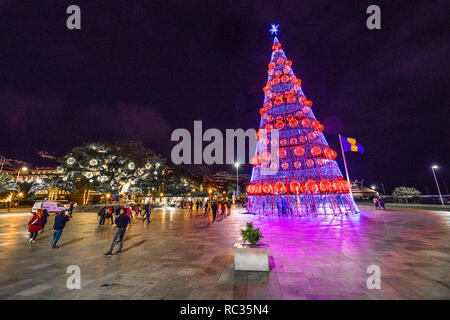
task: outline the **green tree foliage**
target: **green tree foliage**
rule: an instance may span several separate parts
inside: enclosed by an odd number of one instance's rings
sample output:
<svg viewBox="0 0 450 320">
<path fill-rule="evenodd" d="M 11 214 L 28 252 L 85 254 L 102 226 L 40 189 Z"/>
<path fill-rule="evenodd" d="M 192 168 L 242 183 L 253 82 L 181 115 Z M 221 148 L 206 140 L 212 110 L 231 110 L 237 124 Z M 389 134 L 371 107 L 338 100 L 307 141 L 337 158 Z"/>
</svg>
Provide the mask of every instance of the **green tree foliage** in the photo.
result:
<svg viewBox="0 0 450 320">
<path fill-rule="evenodd" d="M 394 201 L 402 201 L 404 200 L 407 204 L 409 199 L 414 201 L 418 201 L 420 197 L 421 193 L 420 191 L 412 187 L 407 187 L 402 186 L 395 188 L 392 194 Z"/>
<path fill-rule="evenodd" d="M 42 191 L 48 191 L 48 200 L 54 200 L 58 199 L 58 197 L 63 191 L 67 191 L 71 192 L 75 190 L 75 186 L 72 181 L 66 179 L 60 176 L 53 176 L 55 177 L 45 178 L 38 182 L 34 182 L 31 186 L 28 193 L 31 194 Z"/>
<path fill-rule="evenodd" d="M 3 193 L 10 192 L 14 192 L 19 190 L 19 186 L 10 178 L 6 175 L 4 174 L 0 174 L 0 194 Z"/>
<path fill-rule="evenodd" d="M 261 239 L 264 238 L 259 228 L 254 228 L 253 224 L 249 221 L 246 226 L 248 227 L 245 229 L 241 229 L 241 233 L 244 243 L 248 242 L 253 245 L 254 245 L 258 244 Z"/>
<path fill-rule="evenodd" d="M 126 193 L 142 194 L 152 189 L 158 189 L 162 183 L 166 168 L 164 159 L 155 154 L 152 150 L 145 148 L 142 143 L 136 142 L 121 142 L 116 144 L 98 143 L 90 143 L 75 148 L 60 159 L 60 165 L 57 169 L 69 180 L 75 181 L 84 180 L 90 184 L 94 190 L 104 193 L 111 193 L 115 195 Z"/>
</svg>

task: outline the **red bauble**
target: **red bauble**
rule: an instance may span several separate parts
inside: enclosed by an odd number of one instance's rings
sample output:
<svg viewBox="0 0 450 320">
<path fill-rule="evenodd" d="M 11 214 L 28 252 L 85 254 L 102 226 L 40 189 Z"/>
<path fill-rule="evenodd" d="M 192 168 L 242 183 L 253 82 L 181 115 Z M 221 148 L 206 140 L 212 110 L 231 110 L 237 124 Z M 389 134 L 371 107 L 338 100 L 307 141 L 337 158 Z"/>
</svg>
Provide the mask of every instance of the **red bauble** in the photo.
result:
<svg viewBox="0 0 450 320">
<path fill-rule="evenodd" d="M 294 167 L 298 169 L 302 168 L 301 167 L 301 162 L 299 161 L 295 161 L 294 163 Z"/>
<path fill-rule="evenodd" d="M 270 62 L 268 66 L 269 68 L 270 69 L 276 68 L 274 67 L 276 66 L 274 62 Z"/>
<path fill-rule="evenodd" d="M 295 180 L 290 183 L 290 189 L 291 193 L 298 194 L 300 191 L 300 186 L 301 186 L 299 182 Z"/>
<path fill-rule="evenodd" d="M 297 146 L 296 148 L 295 146 L 294 153 L 295 155 L 299 156 L 303 156 L 305 152 L 305 149 L 303 147 L 299 146 Z"/>
<path fill-rule="evenodd" d="M 285 65 L 290 67 L 291 65 L 292 67 L 292 61 L 291 60 L 287 60 L 285 63 Z"/>
<path fill-rule="evenodd" d="M 309 132 L 308 135 L 309 140 L 314 140 L 317 136 L 315 132 Z"/>
<path fill-rule="evenodd" d="M 276 123 L 276 127 L 279 131 L 280 130 L 284 128 L 284 123 L 281 121 L 277 121 Z"/>
<path fill-rule="evenodd" d="M 266 182 L 266 183 L 263 184 L 262 189 L 265 194 L 270 194 L 272 192 L 272 188 L 271 184 Z"/>
<path fill-rule="evenodd" d="M 290 144 L 292 145 L 296 145 L 297 143 L 297 139 L 295 137 L 291 137 L 293 138 L 290 138 Z"/>
<path fill-rule="evenodd" d="M 315 146 L 311 148 L 311 154 L 316 157 L 320 155 L 322 153 L 322 149 L 318 146 Z"/>
<path fill-rule="evenodd" d="M 278 85 L 280 82 L 280 78 L 278 77 L 274 77 L 273 80 L 273 85 Z"/>
<path fill-rule="evenodd" d="M 306 193 L 307 191 L 307 190 L 306 186 L 303 182 L 300 187 L 301 194 L 302 193 Z"/>
<path fill-rule="evenodd" d="M 261 159 L 264 161 L 269 161 L 271 157 L 271 153 L 267 151 L 265 152 L 261 155 Z"/>
<path fill-rule="evenodd" d="M 251 163 L 254 167 L 255 166 L 259 165 L 261 163 L 260 160 L 259 156 L 257 155 L 256 155 L 252 158 Z"/>
<path fill-rule="evenodd" d="M 281 139 L 280 141 L 280 145 L 284 146 L 287 145 L 287 140 L 285 139 Z"/>
<path fill-rule="evenodd" d="M 280 95 L 278 95 L 275 99 L 275 104 L 277 105 L 281 105 L 283 102 L 283 97 Z"/>
<path fill-rule="evenodd" d="M 305 107 L 302 108 L 302 110 L 304 114 L 308 114 L 311 110 L 310 108 L 305 106 Z"/>
<path fill-rule="evenodd" d="M 308 191 L 312 192 L 310 193 L 315 193 L 317 190 L 317 184 L 316 182 L 312 180 L 308 180 L 305 184 Z"/>
<path fill-rule="evenodd" d="M 303 118 L 301 122 L 302 126 L 305 127 L 305 128 L 310 126 L 311 122 L 309 118 Z"/>
<path fill-rule="evenodd" d="M 287 154 L 286 149 L 282 148 L 283 149 L 279 149 L 278 152 L 280 158 L 282 158 L 286 157 Z"/>
<path fill-rule="evenodd" d="M 266 109 L 264 108 L 260 108 L 259 113 L 260 111 L 261 116 L 262 115 L 266 112 Z"/>
<path fill-rule="evenodd" d="M 285 61 L 286 60 L 282 57 L 279 57 L 277 60 L 277 64 L 279 65 L 283 65 Z"/>
<path fill-rule="evenodd" d="M 326 192 L 331 191 L 331 185 L 330 181 L 326 180 L 322 180 L 321 182 L 320 180 L 319 187 L 321 192 Z"/>
<path fill-rule="evenodd" d="M 308 159 L 306 162 L 306 165 L 309 167 L 313 167 L 314 165 L 314 161 L 312 159 Z"/>
<path fill-rule="evenodd" d="M 282 167 L 281 165 L 282 169 L 287 170 L 289 168 L 289 164 L 286 162 L 282 163 Z"/>
<path fill-rule="evenodd" d="M 298 126 L 298 122 L 295 118 L 289 121 L 289 125 L 293 128 L 297 127 Z"/>
<path fill-rule="evenodd" d="M 282 192 L 282 189 L 285 188 L 284 183 L 280 182 L 278 182 L 274 184 L 273 188 L 273 192 L 276 193 Z"/>
</svg>

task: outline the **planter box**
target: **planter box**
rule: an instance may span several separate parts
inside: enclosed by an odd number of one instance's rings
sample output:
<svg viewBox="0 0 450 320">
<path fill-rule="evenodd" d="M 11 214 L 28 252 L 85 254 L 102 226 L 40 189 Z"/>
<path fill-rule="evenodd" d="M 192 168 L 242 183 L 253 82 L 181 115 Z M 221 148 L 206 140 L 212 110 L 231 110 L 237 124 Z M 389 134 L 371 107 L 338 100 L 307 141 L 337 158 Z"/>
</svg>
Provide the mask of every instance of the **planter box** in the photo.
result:
<svg viewBox="0 0 450 320">
<path fill-rule="evenodd" d="M 268 272 L 270 271 L 269 266 L 269 259 L 267 249 L 261 248 L 253 248 L 246 247 L 242 248 L 235 248 L 234 261 L 235 270 L 242 271 L 263 271 Z"/>
</svg>

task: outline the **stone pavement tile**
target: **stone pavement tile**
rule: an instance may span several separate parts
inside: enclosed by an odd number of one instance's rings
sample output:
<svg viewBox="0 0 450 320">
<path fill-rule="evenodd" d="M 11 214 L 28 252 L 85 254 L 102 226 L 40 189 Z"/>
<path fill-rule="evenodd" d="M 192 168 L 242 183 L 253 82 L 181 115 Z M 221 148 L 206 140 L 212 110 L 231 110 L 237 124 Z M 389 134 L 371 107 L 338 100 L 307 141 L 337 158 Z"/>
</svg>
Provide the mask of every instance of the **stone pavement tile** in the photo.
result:
<svg viewBox="0 0 450 320">
<path fill-rule="evenodd" d="M 204 290 L 202 289 L 194 289 L 196 288 L 192 289 L 191 290 L 189 294 L 186 298 L 188 300 L 201 300 L 203 295 Z"/>
<path fill-rule="evenodd" d="M 306 299 L 306 296 L 304 292 L 304 287 L 297 285 L 293 284 L 289 284 L 291 285 L 282 285 L 281 288 L 282 295 L 282 299 L 295 300 L 301 300 Z"/>
<path fill-rule="evenodd" d="M 23 296 L 35 296 L 44 291 L 51 288 L 52 287 L 46 284 L 41 284 L 39 285 L 38 285 L 22 291 L 18 293 L 18 295 Z"/>
<path fill-rule="evenodd" d="M 324 294 L 305 294 L 305 297 L 310 300 L 344 300 L 344 296 L 340 295 Z"/>
<path fill-rule="evenodd" d="M 172 289 L 168 291 L 164 298 L 164 299 L 169 300 L 176 300 L 185 299 L 192 293 L 190 292 L 194 289 L 188 288 L 177 287 L 175 288 L 170 288 Z"/>
<path fill-rule="evenodd" d="M 0 230 L 0 238 L 15 245 L 3 246 L 0 255 L 0 298 L 22 299 L 60 295 L 61 299 L 121 299 L 126 298 L 153 299 L 177 298 L 184 294 L 174 295 L 178 287 L 191 297 L 197 297 L 205 291 L 218 299 L 229 297 L 245 299 L 249 296 L 272 297 L 277 295 L 279 299 L 330 298 L 334 297 L 382 299 L 448 297 L 450 258 L 450 232 L 446 215 L 400 210 L 385 213 L 382 217 L 370 208 L 363 207 L 361 215 L 338 217 L 271 218 L 240 214 L 238 209 L 225 221 L 208 225 L 205 218 L 187 214 L 187 210 L 175 210 L 169 215 L 155 209 L 153 223 L 144 225 L 136 220 L 127 231 L 124 249 L 129 248 L 120 256 L 105 258 L 103 254 L 109 246 L 115 231 L 113 226 L 96 227 L 96 213 L 81 213 L 70 221 L 63 235 L 62 243 L 68 243 L 56 250 L 49 249 L 47 233 L 42 234 L 33 246 L 28 245 L 23 231 L 16 230 L 27 220 L 22 217 L 10 219 L 12 230 Z M 240 230 L 249 219 L 262 229 L 271 259 L 271 272 L 266 275 L 256 275 L 246 272 L 234 272 L 233 267 L 234 243 L 239 242 Z M 65 290 L 66 269 L 71 263 L 81 267 L 82 290 Z M 373 263 L 381 267 L 382 290 L 368 290 L 365 284 L 367 278 L 366 267 Z M 34 287 L 38 293 L 22 297 L 17 294 Z M 39 285 L 51 286 L 47 290 Z"/>
</svg>

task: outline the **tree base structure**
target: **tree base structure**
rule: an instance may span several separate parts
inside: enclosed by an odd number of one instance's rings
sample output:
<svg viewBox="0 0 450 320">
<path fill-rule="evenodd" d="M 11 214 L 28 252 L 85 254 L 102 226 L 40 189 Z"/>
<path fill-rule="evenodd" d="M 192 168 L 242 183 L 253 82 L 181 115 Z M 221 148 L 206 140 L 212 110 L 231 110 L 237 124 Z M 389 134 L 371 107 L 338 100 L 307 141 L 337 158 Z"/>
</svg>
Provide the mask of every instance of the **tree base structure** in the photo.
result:
<svg viewBox="0 0 450 320">
<path fill-rule="evenodd" d="M 247 209 L 250 213 L 269 216 L 299 216 L 322 215 L 326 215 L 355 214 L 360 212 L 355 204 L 353 199 L 350 194 L 299 194 L 297 195 L 285 195 L 249 196 L 248 199 Z"/>
</svg>

